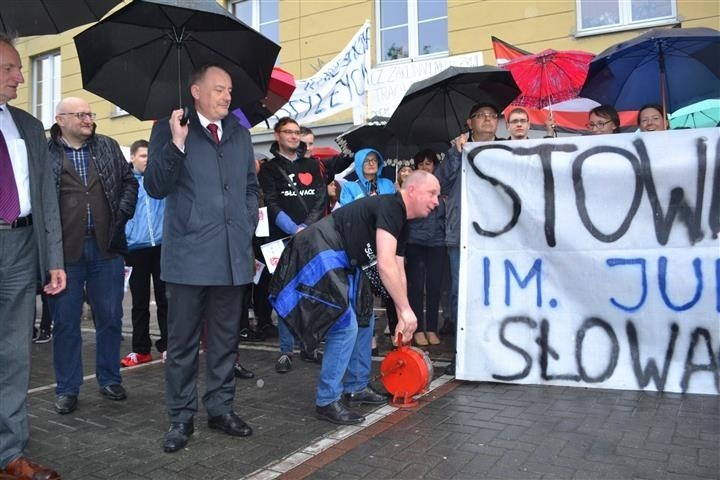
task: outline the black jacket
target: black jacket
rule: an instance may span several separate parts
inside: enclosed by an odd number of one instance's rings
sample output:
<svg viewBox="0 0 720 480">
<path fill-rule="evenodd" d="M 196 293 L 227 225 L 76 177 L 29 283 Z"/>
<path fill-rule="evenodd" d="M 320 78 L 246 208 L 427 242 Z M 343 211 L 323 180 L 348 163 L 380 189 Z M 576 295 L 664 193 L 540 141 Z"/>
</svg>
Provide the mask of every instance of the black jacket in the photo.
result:
<svg viewBox="0 0 720 480">
<path fill-rule="evenodd" d="M 269 229 L 270 235 L 268 240 L 272 241 L 296 233 L 283 231 L 276 223 L 277 216 L 283 211 L 295 224 L 308 226 L 322 218 L 325 214 L 327 202 L 327 187 L 316 159 L 304 157 L 305 145 L 302 141 L 297 152 L 299 156 L 297 160 L 291 161 L 279 154 L 277 142 L 274 142 L 269 150 L 274 157 L 263 164 L 258 174 L 258 178 L 268 210 Z M 289 183 L 288 179 L 293 181 L 294 187 Z"/>
<path fill-rule="evenodd" d="M 109 244 L 107 250 L 113 253 L 123 253 L 127 251 L 127 243 L 125 233 L 125 224 L 134 214 L 137 201 L 138 189 L 138 183 L 117 142 L 112 138 L 94 133 L 86 142 L 91 152 L 91 157 L 101 182 L 111 213 L 110 225 L 112 225 Z M 48 144 L 58 197 L 60 193 L 60 183 L 63 161 L 65 154 L 59 126 L 55 123 L 51 128 Z"/>
</svg>

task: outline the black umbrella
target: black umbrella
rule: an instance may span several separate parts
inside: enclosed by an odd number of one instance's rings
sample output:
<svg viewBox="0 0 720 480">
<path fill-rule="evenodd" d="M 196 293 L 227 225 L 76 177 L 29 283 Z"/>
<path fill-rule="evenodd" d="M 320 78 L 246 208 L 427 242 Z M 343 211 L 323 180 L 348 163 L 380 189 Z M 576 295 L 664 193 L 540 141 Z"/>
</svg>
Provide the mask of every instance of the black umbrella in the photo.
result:
<svg viewBox="0 0 720 480">
<path fill-rule="evenodd" d="M 53 34 L 57 34 L 72 28 L 99 20 L 112 8 L 120 2 L 120 0 L 0 0 L 0 28 L 5 32 L 22 36 Z"/>
<path fill-rule="evenodd" d="M 402 140 L 408 143 L 448 142 L 466 129 L 466 120 L 473 105 L 480 102 L 492 103 L 501 111 L 519 95 L 520 91 L 509 71 L 490 66 L 478 67 L 450 67 L 436 75 L 412 84 L 388 122 L 387 127 Z"/>
<path fill-rule="evenodd" d="M 386 166 L 406 165 L 411 163 L 410 161 L 419 150 L 429 147 L 439 153 L 447 148 L 447 144 L 441 143 L 404 144 L 386 127 L 389 118 L 380 116 L 374 116 L 362 124 L 353 127 L 336 137 L 335 141 L 339 146 L 343 155 L 353 155 L 359 150 L 365 148 L 371 148 L 381 153 L 385 161 Z"/>
<path fill-rule="evenodd" d="M 720 32 L 710 28 L 676 28 L 668 29 L 656 28 L 630 40 L 610 47 L 596 56 L 590 65 L 587 77 L 580 96 L 592 99 L 601 103 L 613 105 L 617 110 L 636 110 L 649 103 L 662 103 L 668 113 L 702 100 L 720 97 Z"/>
<path fill-rule="evenodd" d="M 190 102 L 187 83 L 189 74 L 198 67 L 208 64 L 218 64 L 230 74 L 233 84 L 231 110 L 263 98 L 267 92 L 270 75 L 280 47 L 236 18 L 213 0 L 198 1 L 186 0 L 134 0 L 133 2 L 75 37 L 75 42 L 82 71 L 83 87 L 122 108 L 141 120 L 156 119 L 168 115 L 172 109 Z M 201 5 L 201 10 L 189 7 Z"/>
</svg>

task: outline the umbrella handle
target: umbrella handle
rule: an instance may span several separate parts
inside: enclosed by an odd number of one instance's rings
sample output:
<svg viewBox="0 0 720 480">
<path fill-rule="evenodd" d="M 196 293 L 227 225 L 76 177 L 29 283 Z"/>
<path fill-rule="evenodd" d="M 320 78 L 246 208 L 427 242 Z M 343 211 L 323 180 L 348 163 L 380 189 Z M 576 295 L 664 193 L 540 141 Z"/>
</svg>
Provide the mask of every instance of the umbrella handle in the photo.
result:
<svg viewBox="0 0 720 480">
<path fill-rule="evenodd" d="M 188 122 L 189 121 L 190 111 L 188 107 L 183 105 L 182 110 L 183 108 L 183 114 L 179 122 L 181 126 L 185 126 Z"/>
</svg>

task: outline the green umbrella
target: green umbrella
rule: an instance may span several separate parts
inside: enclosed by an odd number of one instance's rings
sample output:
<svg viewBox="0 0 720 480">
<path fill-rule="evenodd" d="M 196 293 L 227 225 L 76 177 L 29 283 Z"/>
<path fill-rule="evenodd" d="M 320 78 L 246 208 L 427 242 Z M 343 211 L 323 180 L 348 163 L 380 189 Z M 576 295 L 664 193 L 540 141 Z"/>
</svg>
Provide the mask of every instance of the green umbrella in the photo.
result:
<svg viewBox="0 0 720 480">
<path fill-rule="evenodd" d="M 674 112 L 669 116 L 671 128 L 702 128 L 719 126 L 720 120 L 720 99 L 707 99 L 682 108 Z"/>
</svg>

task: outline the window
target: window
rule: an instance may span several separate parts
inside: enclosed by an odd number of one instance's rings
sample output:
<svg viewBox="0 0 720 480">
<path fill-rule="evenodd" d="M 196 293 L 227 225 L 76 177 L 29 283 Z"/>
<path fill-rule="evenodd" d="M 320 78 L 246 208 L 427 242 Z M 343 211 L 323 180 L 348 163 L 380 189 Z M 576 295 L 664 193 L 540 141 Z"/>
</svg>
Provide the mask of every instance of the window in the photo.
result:
<svg viewBox="0 0 720 480">
<path fill-rule="evenodd" d="M 407 58 L 414 58 L 427 55 L 447 53 L 448 49 L 448 37 L 447 4 L 446 0 L 409 0 L 405 1 L 391 0 L 377 0 L 378 22 L 378 60 L 383 62 Z"/>
<path fill-rule="evenodd" d="M 659 25 L 677 23 L 676 0 L 577 0 L 577 8 L 578 36 L 647 27 Z"/>
<path fill-rule="evenodd" d="M 280 44 L 279 33 L 279 0 L 240 0 L 231 3 L 231 12 L 239 19 L 276 43 Z"/>
<path fill-rule="evenodd" d="M 54 52 L 33 58 L 32 63 L 33 71 L 32 92 L 33 112 L 35 117 L 41 120 L 45 128 L 49 129 L 54 122 L 55 107 L 61 98 L 61 58 L 59 52 Z"/>
</svg>

